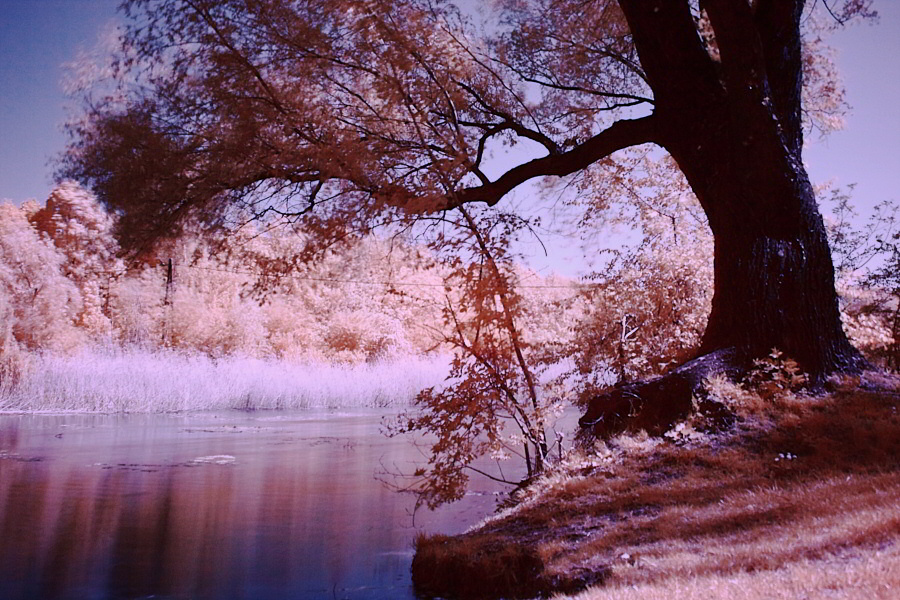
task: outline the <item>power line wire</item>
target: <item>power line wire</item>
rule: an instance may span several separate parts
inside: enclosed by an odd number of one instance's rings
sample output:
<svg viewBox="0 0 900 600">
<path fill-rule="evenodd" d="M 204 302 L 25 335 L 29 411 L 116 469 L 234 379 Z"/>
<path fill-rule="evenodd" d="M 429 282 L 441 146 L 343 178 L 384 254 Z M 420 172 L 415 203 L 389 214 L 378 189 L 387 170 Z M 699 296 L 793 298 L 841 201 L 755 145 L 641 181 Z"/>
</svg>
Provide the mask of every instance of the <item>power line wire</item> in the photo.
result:
<svg viewBox="0 0 900 600">
<path fill-rule="evenodd" d="M 380 286 L 389 287 L 434 287 L 438 288 L 447 287 L 446 283 L 435 283 L 404 281 L 380 281 L 318 277 L 283 274 L 270 274 L 245 270 L 216 268 L 193 265 L 179 264 L 177 268 L 182 268 L 256 277 L 265 277 L 286 278 L 299 281 L 304 281 L 339 284 Z M 525 289 L 581 289 L 596 287 L 601 284 L 574 282 L 573 283 L 556 285 L 550 284 L 537 285 L 533 284 L 521 284 L 514 287 Z M 127 274 L 127 271 L 114 271 L 103 270 L 89 272 L 95 274 L 109 274 L 119 276 Z M 165 268 L 164 264 L 152 268 Z"/>
</svg>

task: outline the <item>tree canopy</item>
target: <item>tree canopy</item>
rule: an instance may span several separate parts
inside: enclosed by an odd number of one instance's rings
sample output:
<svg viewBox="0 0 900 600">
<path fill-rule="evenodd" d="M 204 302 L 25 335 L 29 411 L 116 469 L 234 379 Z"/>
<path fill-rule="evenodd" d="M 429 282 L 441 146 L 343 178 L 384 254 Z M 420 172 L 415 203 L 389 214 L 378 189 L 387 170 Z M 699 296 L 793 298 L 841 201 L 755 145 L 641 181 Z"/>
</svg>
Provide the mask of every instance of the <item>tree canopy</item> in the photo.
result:
<svg viewBox="0 0 900 600">
<path fill-rule="evenodd" d="M 86 89 L 85 117 L 69 124 L 73 142 L 64 161 L 65 174 L 90 183 L 104 201 L 126 213 L 125 228 L 144 235 L 160 234 L 192 210 L 216 217 L 225 206 L 290 215 L 308 214 L 324 227 L 359 226 L 390 216 L 439 211 L 470 201 L 493 205 L 518 185 L 536 176 L 576 174 L 619 149 L 647 142 L 660 143 L 666 116 L 656 109 L 658 93 L 678 94 L 678 86 L 721 86 L 756 59 L 746 51 L 762 40 L 728 38 L 743 18 L 759 34 L 796 23 L 804 2 L 789 2 L 782 14 L 763 1 L 741 10 L 682 2 L 668 3 L 661 56 L 675 53 L 686 35 L 695 55 L 677 74 L 639 56 L 632 31 L 643 3 L 557 0 L 499 2 L 499 19 L 479 27 L 451 1 L 430 1 L 132 0 L 122 3 L 128 24 L 105 81 Z M 512 143 L 525 139 L 540 145 L 544 154 L 490 180 L 483 166 L 493 142 Z M 789 73 L 786 81 L 763 80 L 773 65 L 761 65 L 758 74 L 773 107 L 798 112 L 799 73 Z M 868 13 L 868 2 L 853 1 L 840 7 L 840 19 Z M 819 101 L 813 113 L 822 123 L 841 106 Z M 814 78 L 823 88 L 839 89 L 830 71 Z M 719 54 L 719 36 L 735 45 L 732 59 Z M 820 69 L 823 62 L 810 52 L 802 63 Z M 795 148 L 802 133 L 796 128 L 785 133 Z M 660 78 L 677 82 L 671 90 L 652 85 Z"/>
<path fill-rule="evenodd" d="M 446 0 L 125 0 L 127 24 L 113 62 L 84 92 L 86 112 L 70 124 L 72 140 L 61 172 L 89 184 L 105 203 L 122 213 L 119 228 L 126 242 L 169 235 L 190 216 L 212 224 L 237 214 L 261 218 L 272 214 L 300 221 L 313 239 L 333 239 L 388 223 L 406 223 L 471 204 L 494 206 L 523 182 L 549 176 L 588 175 L 611 164 L 615 152 L 650 142 L 670 153 L 702 207 L 715 239 L 715 291 L 702 351 L 736 347 L 745 355 L 764 355 L 777 345 L 818 375 L 861 364 L 841 329 L 825 230 L 801 159 L 804 131 L 831 128 L 843 109 L 840 85 L 819 37 L 824 30 L 851 19 L 874 15 L 867 0 L 835 2 L 774 1 L 501 0 L 481 14 Z M 488 156 L 499 145 L 527 141 L 541 154 L 489 178 Z M 597 189 L 598 203 L 616 191 Z"/>
</svg>

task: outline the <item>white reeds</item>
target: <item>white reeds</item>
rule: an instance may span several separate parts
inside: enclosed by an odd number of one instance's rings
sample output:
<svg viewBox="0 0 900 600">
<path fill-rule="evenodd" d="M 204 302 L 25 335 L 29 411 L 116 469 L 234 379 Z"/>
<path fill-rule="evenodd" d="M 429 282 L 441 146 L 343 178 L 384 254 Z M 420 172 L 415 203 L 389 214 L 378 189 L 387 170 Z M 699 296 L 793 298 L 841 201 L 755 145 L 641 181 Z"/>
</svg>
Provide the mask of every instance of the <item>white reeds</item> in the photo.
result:
<svg viewBox="0 0 900 600">
<path fill-rule="evenodd" d="M 73 356 L 44 355 L 36 357 L 32 369 L 14 387 L 0 391 L 0 411 L 158 412 L 240 409 L 286 409 L 299 408 L 408 406 L 420 390 L 442 382 L 448 371 L 448 357 L 410 357 L 390 362 L 367 364 L 293 363 L 284 361 L 234 357 L 215 359 L 202 355 L 133 350 L 129 351 L 92 351 Z"/>
</svg>

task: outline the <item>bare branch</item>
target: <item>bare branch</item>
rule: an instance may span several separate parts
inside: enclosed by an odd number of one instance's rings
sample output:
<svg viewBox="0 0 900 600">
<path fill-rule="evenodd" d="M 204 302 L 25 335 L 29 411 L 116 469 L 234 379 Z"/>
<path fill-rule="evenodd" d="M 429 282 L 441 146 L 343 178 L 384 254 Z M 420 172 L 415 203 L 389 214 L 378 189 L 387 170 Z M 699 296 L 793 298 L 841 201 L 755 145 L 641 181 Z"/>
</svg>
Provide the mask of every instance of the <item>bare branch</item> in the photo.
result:
<svg viewBox="0 0 900 600">
<path fill-rule="evenodd" d="M 618 150 L 633 146 L 656 141 L 655 128 L 655 119 L 652 115 L 643 118 L 618 121 L 605 130 L 569 151 L 533 160 L 513 168 L 508 171 L 495 182 L 459 191 L 449 197 L 442 209 L 449 209 L 473 202 L 481 202 L 493 206 L 515 187 L 533 178 L 544 176 L 554 176 L 561 177 L 574 173 L 607 156 Z"/>
</svg>

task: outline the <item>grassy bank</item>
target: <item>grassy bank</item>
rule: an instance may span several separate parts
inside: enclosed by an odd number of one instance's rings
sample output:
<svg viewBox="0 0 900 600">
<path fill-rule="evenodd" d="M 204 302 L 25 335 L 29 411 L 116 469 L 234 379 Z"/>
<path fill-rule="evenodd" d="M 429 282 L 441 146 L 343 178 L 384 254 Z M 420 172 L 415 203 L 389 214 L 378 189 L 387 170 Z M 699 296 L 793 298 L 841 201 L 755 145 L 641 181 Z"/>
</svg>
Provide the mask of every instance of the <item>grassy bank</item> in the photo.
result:
<svg viewBox="0 0 900 600">
<path fill-rule="evenodd" d="M 34 356 L 21 380 L 14 386 L 0 390 L 0 411 L 160 412 L 234 409 L 285 409 L 298 408 L 407 406 L 422 388 L 441 383 L 448 370 L 446 357 L 412 357 L 402 360 L 370 364 L 297 363 L 234 357 L 213 359 L 206 356 L 166 352 L 119 351 L 85 353 L 73 356 Z"/>
<path fill-rule="evenodd" d="M 419 539 L 417 550 L 418 569 L 439 586 L 443 575 L 472 585 L 459 593 L 472 598 L 497 587 L 508 597 L 565 590 L 580 600 L 677 598 L 682 599 L 843 598 L 894 599 L 900 586 L 900 390 L 896 379 L 879 379 L 876 391 L 852 386 L 823 397 L 786 396 L 766 403 L 738 394 L 740 421 L 726 432 L 706 436 L 687 423 L 660 440 L 637 436 L 617 438 L 573 459 L 528 492 L 520 504 L 461 537 Z M 579 596 L 574 590 L 588 586 Z"/>
</svg>

